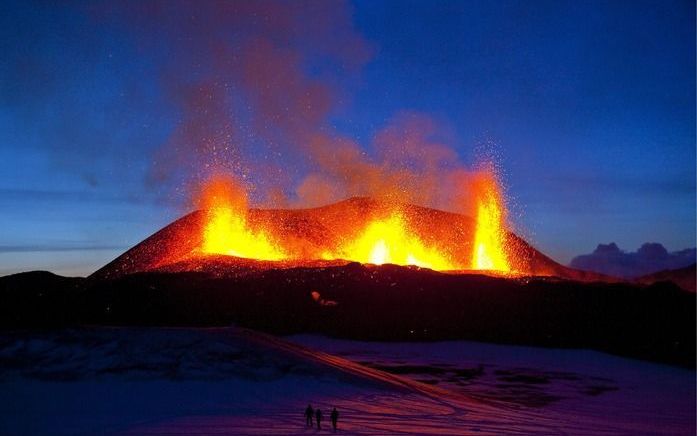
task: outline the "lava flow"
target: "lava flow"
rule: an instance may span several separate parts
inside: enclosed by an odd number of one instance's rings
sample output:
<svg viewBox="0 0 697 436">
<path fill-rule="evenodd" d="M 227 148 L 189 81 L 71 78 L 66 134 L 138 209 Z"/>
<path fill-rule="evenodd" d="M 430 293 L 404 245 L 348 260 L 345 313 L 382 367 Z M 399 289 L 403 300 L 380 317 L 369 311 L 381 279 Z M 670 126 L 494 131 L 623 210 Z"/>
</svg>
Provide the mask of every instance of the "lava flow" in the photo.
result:
<svg viewBox="0 0 697 436">
<path fill-rule="evenodd" d="M 322 233 L 313 238 L 310 229 L 317 229 L 317 225 L 305 229 L 305 236 L 300 237 L 294 232 L 298 225 L 257 219 L 262 213 L 258 211 L 250 216 L 244 191 L 228 179 L 217 177 L 208 182 L 201 196 L 201 207 L 206 211 L 200 254 L 228 255 L 242 258 L 277 261 L 283 260 L 302 265 L 303 261 L 334 260 L 354 261 L 367 264 L 385 264 L 412 265 L 441 271 L 466 270 L 482 270 L 510 273 L 512 269 L 506 248 L 505 205 L 495 177 L 485 172 L 477 179 L 472 193 L 477 205 L 475 228 L 466 230 L 456 228 L 442 229 L 442 225 L 449 225 L 448 221 L 435 221 L 427 217 L 416 218 L 413 211 L 404 205 L 387 205 L 377 211 L 354 214 L 339 214 L 321 222 Z"/>
</svg>

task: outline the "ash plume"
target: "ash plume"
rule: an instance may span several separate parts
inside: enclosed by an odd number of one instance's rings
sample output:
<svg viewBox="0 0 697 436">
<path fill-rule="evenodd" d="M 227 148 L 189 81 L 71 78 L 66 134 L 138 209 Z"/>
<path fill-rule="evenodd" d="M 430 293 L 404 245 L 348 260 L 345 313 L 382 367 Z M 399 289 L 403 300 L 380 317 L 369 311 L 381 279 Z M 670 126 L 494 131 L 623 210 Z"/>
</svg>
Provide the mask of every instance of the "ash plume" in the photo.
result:
<svg viewBox="0 0 697 436">
<path fill-rule="evenodd" d="M 353 75 L 371 57 L 371 47 L 352 27 L 349 5 L 343 2 L 302 1 L 298 2 L 271 1 L 247 2 L 206 1 L 156 1 L 152 2 L 123 2 L 91 8 L 95 17 L 111 25 L 125 27 L 134 38 L 142 56 L 153 56 L 163 94 L 178 113 L 177 123 L 168 139 L 154 152 L 153 165 L 148 178 L 151 183 L 164 183 L 180 177 L 198 176 L 210 169 L 245 173 L 245 178 L 263 171 L 266 179 L 288 164 L 293 152 L 297 152 L 327 125 L 328 113 L 336 107 L 340 89 L 323 77 L 336 72 L 341 76 Z M 263 187 L 266 180 L 254 184 Z"/>
<path fill-rule="evenodd" d="M 349 3 L 320 1 L 194 2 L 182 1 L 127 2 L 91 7 L 92 16 L 108 24 L 127 28 L 143 56 L 152 56 L 160 78 L 159 85 L 179 117 L 168 138 L 154 151 L 147 181 L 154 186 L 187 186 L 194 191 L 201 180 L 226 171 L 245 183 L 251 199 L 269 206 L 315 206 L 351 196 L 365 196 L 443 207 L 471 214 L 467 193 L 478 173 L 467 170 L 443 133 L 448 130 L 428 115 L 405 110 L 397 114 L 365 145 L 333 128 L 331 118 L 350 96 L 351 85 L 360 74 L 361 68 L 370 61 L 375 49 L 354 27 Z"/>
</svg>

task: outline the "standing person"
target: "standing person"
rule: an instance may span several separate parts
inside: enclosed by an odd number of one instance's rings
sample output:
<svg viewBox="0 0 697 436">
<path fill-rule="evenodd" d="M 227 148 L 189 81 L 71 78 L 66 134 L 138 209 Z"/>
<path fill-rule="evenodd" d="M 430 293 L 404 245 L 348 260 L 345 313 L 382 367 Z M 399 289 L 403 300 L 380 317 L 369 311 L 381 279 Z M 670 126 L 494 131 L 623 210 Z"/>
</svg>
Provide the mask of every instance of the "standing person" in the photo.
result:
<svg viewBox="0 0 697 436">
<path fill-rule="evenodd" d="M 337 425 L 339 414 L 336 408 L 337 407 L 334 407 L 330 415 L 331 422 L 332 424 L 333 430 L 335 433 L 337 429 Z"/>
<path fill-rule="evenodd" d="M 321 429 L 321 425 L 322 413 L 320 409 L 318 408 L 317 407 L 315 414 L 317 429 L 319 430 Z"/>
<path fill-rule="evenodd" d="M 306 422 L 306 426 L 311 427 L 313 426 L 313 421 L 312 423 L 314 412 L 314 411 L 310 404 L 309 403 L 305 411 Z"/>
</svg>

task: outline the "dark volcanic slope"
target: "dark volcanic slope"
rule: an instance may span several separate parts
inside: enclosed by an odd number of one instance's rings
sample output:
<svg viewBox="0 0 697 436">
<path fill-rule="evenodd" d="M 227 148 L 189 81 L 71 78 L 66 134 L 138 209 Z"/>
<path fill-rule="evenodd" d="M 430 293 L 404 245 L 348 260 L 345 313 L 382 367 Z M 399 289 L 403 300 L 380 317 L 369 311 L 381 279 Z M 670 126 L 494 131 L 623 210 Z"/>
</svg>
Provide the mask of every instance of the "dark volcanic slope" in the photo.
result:
<svg viewBox="0 0 697 436">
<path fill-rule="evenodd" d="M 686 292 L 669 283 L 642 286 L 619 283 L 586 283 L 548 278 L 516 279 L 483 276 L 445 274 L 423 269 L 388 265 L 370 266 L 352 263 L 340 266 L 259 270 L 240 275 L 222 277 L 207 273 L 137 273 L 110 280 L 85 280 L 67 287 L 54 277 L 55 284 L 29 281 L 23 288 L 11 277 L 0 278 L 0 324 L 8 328 L 86 324 L 190 326 L 224 326 L 234 324 L 279 334 L 317 332 L 339 337 L 375 340 L 429 340 L 462 339 L 555 347 L 591 348 L 627 356 L 693 366 L 695 361 L 695 294 Z M 62 287 L 63 291 L 55 291 L 48 306 L 42 291 Z"/>
<path fill-rule="evenodd" d="M 60 324 L 72 324 L 76 322 L 75 313 L 80 302 L 77 300 L 84 290 L 85 278 L 78 278 L 64 277 L 45 271 L 32 271 L 0 277 L 0 325 L 11 327 L 29 327 Z"/>
<path fill-rule="evenodd" d="M 101 279 L 116 278 L 125 274 L 158 270 L 171 272 L 190 271 L 223 273 L 227 271 L 237 273 L 243 271 L 298 266 L 297 262 L 262 262 L 225 256 L 210 256 L 206 258 L 194 254 L 201 245 L 205 215 L 203 211 L 196 211 L 185 216 L 160 230 L 93 274 L 92 278 Z M 364 222 L 385 213 L 389 205 L 367 198 L 354 198 L 319 208 L 306 209 L 250 210 L 249 221 L 252 228 L 260 226 L 271 229 L 272 233 L 283 234 L 285 238 L 310 252 L 323 251 L 317 247 L 338 245 L 341 235 L 350 234 L 355 222 Z M 462 241 L 449 253 L 466 264 L 471 263 L 472 243 L 476 223 L 468 216 L 411 205 L 405 205 L 403 211 L 411 226 L 424 241 Z M 553 276 L 577 280 L 591 281 L 600 280 L 610 281 L 614 279 L 594 273 L 575 270 L 557 263 L 537 250 L 515 234 L 509 232 L 507 244 L 513 254 L 511 261 L 515 270 L 524 271 L 529 275 Z M 321 266 L 343 264 L 347 262 L 303 262 L 303 266 Z"/>
</svg>

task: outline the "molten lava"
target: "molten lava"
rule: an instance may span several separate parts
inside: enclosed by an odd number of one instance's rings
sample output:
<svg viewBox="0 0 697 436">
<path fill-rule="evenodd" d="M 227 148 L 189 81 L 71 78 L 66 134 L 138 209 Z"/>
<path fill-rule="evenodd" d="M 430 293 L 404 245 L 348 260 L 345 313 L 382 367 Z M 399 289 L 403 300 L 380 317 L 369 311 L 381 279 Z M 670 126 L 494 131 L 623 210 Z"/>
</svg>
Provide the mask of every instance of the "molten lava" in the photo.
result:
<svg viewBox="0 0 697 436">
<path fill-rule="evenodd" d="M 387 263 L 402 265 L 414 265 L 439 270 L 452 270 L 457 268 L 450 261 L 435 248 L 427 246 L 409 230 L 401 213 L 394 213 L 386 219 L 373 221 L 369 223 L 361 234 L 354 240 L 345 245 L 332 257 L 379 265 Z"/>
<path fill-rule="evenodd" d="M 355 261 L 370 264 L 414 265 L 440 271 L 472 269 L 510 273 L 512 269 L 506 246 L 505 205 L 493 171 L 483 171 L 473 184 L 472 195 L 477 207 L 475 232 L 463 231 L 462 227 L 442 228 L 449 225 L 449 221 L 438 221 L 414 215 L 414 211 L 403 205 L 383 205 L 382 209 L 349 214 L 339 213 L 312 227 L 304 227 L 309 221 L 278 222 L 260 217 L 269 215 L 257 211 L 249 213 L 245 191 L 230 179 L 218 176 L 206 184 L 200 196 L 200 207 L 205 210 L 202 241 L 198 254 L 228 255 L 243 258 L 276 261 L 282 260 L 301 265 L 303 261 L 332 260 Z M 304 228 L 308 232 L 303 237 L 296 231 Z M 320 233 L 311 233 L 310 229 L 319 229 Z"/>
<path fill-rule="evenodd" d="M 201 200 L 207 214 L 207 222 L 204 229 L 202 252 L 210 254 L 222 254 L 245 258 L 250 258 L 264 260 L 282 260 L 288 256 L 280 249 L 264 231 L 255 231 L 249 228 L 247 220 L 247 206 L 244 191 L 239 190 L 234 183 L 221 177 L 217 177 L 207 184 L 203 191 Z"/>
<path fill-rule="evenodd" d="M 222 206 L 208 210 L 209 216 L 204 233 L 204 239 L 202 251 L 206 253 L 222 254 L 245 258 L 251 258 L 263 260 L 281 260 L 287 257 L 279 248 L 272 243 L 270 239 L 263 231 L 255 232 L 249 229 L 247 225 L 245 214 L 227 207 Z"/>
<path fill-rule="evenodd" d="M 504 225 L 504 207 L 501 194 L 498 190 L 498 184 L 493 180 L 489 180 L 480 184 L 478 191 L 476 229 L 473 247 L 473 254 L 472 269 L 479 270 L 487 270 L 505 272 L 511 271 L 505 246 L 506 231 Z M 492 179 L 486 175 L 485 179 Z"/>
</svg>

